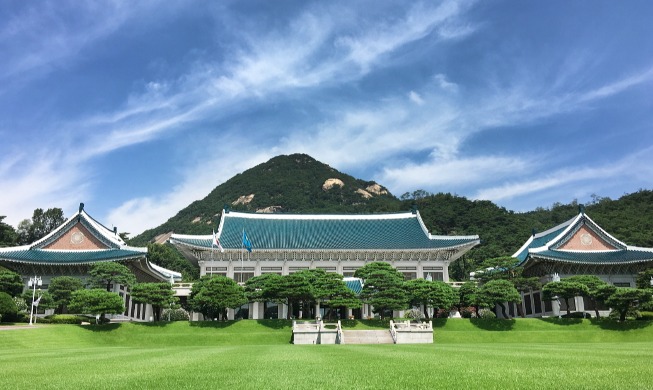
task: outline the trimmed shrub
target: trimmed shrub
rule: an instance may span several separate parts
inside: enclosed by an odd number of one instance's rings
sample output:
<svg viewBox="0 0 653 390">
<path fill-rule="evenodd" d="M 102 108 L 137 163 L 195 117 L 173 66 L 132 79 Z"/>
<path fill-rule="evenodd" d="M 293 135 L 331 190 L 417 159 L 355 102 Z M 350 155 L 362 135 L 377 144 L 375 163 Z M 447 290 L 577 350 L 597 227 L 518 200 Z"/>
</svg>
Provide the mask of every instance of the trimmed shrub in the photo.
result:
<svg viewBox="0 0 653 390">
<path fill-rule="evenodd" d="M 190 320 L 190 316 L 188 312 L 182 308 L 175 309 L 165 309 L 162 311 L 161 320 L 164 321 L 186 321 Z"/>
<path fill-rule="evenodd" d="M 473 308 L 463 307 L 460 313 L 462 318 L 474 318 L 475 316 L 475 312 Z"/>
<path fill-rule="evenodd" d="M 12 297 L 8 294 L 4 292 L 0 292 L 0 321 L 5 322 L 15 322 L 17 319 L 18 310 L 14 301 Z"/>
<path fill-rule="evenodd" d="M 481 309 L 479 312 L 479 317 L 483 319 L 492 319 L 496 318 L 496 314 L 494 312 L 489 309 Z"/>
<path fill-rule="evenodd" d="M 653 320 L 653 311 L 641 311 L 640 313 L 640 317 L 636 318 L 639 320 L 641 320 L 648 321 Z"/>
<path fill-rule="evenodd" d="M 26 313 L 29 309 L 29 305 L 26 302 L 24 298 L 17 296 L 13 297 L 14 303 L 15 303 L 18 310 L 18 312 L 22 312 Z"/>
<path fill-rule="evenodd" d="M 405 312 L 405 318 L 412 320 L 419 320 L 423 318 L 424 318 L 424 316 L 421 310 L 417 309 L 410 309 Z"/>
<path fill-rule="evenodd" d="M 88 318 L 83 316 L 76 315 L 70 314 L 58 314 L 54 315 L 47 316 L 39 320 L 40 323 L 53 324 L 80 324 L 86 320 L 88 323 Z"/>
</svg>

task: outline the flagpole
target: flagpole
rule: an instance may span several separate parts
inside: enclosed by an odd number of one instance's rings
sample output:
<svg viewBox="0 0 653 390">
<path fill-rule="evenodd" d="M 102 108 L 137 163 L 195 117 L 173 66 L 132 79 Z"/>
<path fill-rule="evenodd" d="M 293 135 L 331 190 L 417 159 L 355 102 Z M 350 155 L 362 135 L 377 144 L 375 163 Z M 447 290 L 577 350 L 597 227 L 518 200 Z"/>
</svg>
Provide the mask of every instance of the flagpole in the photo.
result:
<svg viewBox="0 0 653 390">
<path fill-rule="evenodd" d="M 243 238 L 241 244 L 241 274 L 240 281 L 242 285 L 243 281 L 243 275 L 244 257 L 244 249 L 245 239 L 244 241 L 245 235 L 245 231 L 243 226 Z"/>
</svg>

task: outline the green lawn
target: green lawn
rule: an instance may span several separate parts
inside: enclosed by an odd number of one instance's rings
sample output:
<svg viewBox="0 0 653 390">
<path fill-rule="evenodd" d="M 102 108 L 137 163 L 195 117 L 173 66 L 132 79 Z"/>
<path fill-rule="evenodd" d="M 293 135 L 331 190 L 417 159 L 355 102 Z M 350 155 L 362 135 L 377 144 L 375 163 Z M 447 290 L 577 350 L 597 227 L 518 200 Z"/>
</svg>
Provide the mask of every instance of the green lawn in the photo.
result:
<svg viewBox="0 0 653 390">
<path fill-rule="evenodd" d="M 449 388 L 626 389 L 652 389 L 651 366 L 653 359 L 653 324 L 646 322 L 617 323 L 571 320 L 559 322 L 532 319 L 509 321 L 473 321 L 458 320 L 439 321 L 435 325 L 435 343 L 430 345 L 335 345 L 297 346 L 290 344 L 290 323 L 285 321 L 245 321 L 222 323 L 127 324 L 102 326 L 44 325 L 34 329 L 0 330 L 0 369 L 3 389 L 163 388 L 180 389 L 212 388 L 291 389 L 298 388 L 339 389 Z M 352 327 L 369 328 L 380 324 L 352 323 Z"/>
</svg>

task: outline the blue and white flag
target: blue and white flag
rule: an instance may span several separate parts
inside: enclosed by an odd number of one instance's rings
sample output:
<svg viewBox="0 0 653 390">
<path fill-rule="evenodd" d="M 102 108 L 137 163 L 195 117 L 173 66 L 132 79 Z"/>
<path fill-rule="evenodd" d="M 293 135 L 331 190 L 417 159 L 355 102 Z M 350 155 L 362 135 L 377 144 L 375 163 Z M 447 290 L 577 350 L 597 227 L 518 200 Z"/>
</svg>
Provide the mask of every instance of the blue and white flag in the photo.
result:
<svg viewBox="0 0 653 390">
<path fill-rule="evenodd" d="M 32 304 L 34 307 L 38 307 L 41 299 L 42 297 L 42 295 L 40 295 L 35 301 L 34 300 Z"/>
<path fill-rule="evenodd" d="M 246 251 L 252 252 L 252 246 L 251 242 L 248 238 L 246 233 L 243 229 L 243 243 L 242 243 L 244 248 L 248 250 Z"/>
</svg>

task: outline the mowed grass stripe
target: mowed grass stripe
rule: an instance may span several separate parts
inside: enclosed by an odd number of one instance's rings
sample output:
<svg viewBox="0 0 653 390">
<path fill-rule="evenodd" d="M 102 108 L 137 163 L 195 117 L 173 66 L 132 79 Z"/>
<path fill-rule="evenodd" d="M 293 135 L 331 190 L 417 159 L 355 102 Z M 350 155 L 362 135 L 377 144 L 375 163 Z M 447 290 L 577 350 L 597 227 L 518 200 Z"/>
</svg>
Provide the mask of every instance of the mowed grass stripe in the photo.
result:
<svg viewBox="0 0 653 390">
<path fill-rule="evenodd" d="M 385 388 L 530 388 L 653 389 L 649 366 L 653 358 L 653 327 L 643 324 L 620 325 L 620 330 L 610 330 L 587 321 L 566 326 L 535 320 L 516 320 L 511 330 L 486 330 L 467 320 L 450 320 L 436 328 L 436 343 L 431 345 L 335 345 L 297 346 L 288 344 L 291 330 L 284 324 L 263 324 L 252 321 L 222 324 L 199 324 L 177 323 L 162 325 L 124 324 L 99 330 L 67 325 L 53 326 L 27 330 L 0 331 L 0 366 L 6 388 L 96 388 L 100 389 L 129 388 L 197 389 L 206 388 L 281 389 L 304 387 L 372 389 Z M 472 339 L 490 339 L 490 342 L 472 343 Z M 499 341 L 510 337 L 510 344 Z M 576 342 L 568 342 L 573 334 Z"/>
</svg>

